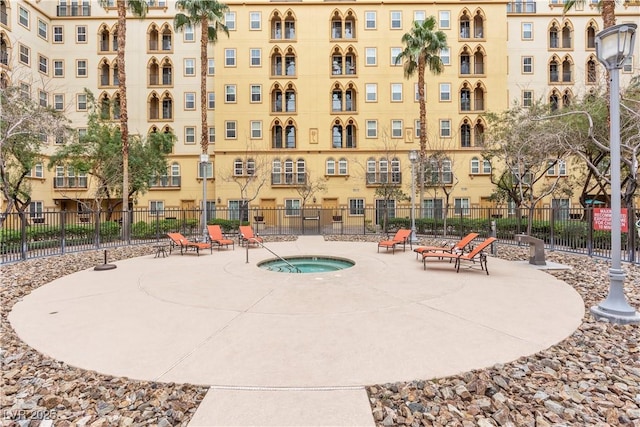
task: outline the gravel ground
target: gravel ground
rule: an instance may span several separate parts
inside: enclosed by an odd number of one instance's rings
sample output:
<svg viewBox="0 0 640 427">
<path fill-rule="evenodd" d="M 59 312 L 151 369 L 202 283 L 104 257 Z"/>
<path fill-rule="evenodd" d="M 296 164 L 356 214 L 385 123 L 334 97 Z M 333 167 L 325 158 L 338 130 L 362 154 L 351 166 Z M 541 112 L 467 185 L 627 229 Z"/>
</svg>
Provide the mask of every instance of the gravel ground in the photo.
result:
<svg viewBox="0 0 640 427">
<path fill-rule="evenodd" d="M 378 426 L 406 425 L 411 426 L 640 426 L 640 333 L 638 325 L 620 325 L 594 321 L 588 309 L 603 300 L 608 292 L 608 263 L 602 260 L 548 251 L 547 260 L 571 265 L 574 269 L 549 272 L 574 287 L 584 300 L 586 312 L 582 325 L 566 340 L 542 352 L 508 363 L 440 379 L 417 379 L 411 382 L 372 385 L 367 387 L 374 418 Z M 55 419 L 54 426 L 182 426 L 187 424 L 207 391 L 206 387 L 183 384 L 149 382 L 109 376 L 72 367 L 41 354 L 27 346 L 16 335 L 6 319 L 13 305 L 36 288 L 66 274 L 93 267 L 103 262 L 103 250 L 32 260 L 2 267 L 0 283 L 0 397 L 1 421 L 3 426 L 40 426 L 42 419 Z M 640 307 L 640 266 L 625 265 L 627 298 L 633 307 Z M 151 254 L 155 250 L 147 245 L 109 250 L 109 261 Z M 511 247 L 497 256 L 510 259 L 526 259 L 529 249 Z M 378 241 L 376 236 L 326 236 L 333 240 Z M 296 236 L 286 236 L 277 240 L 293 240 Z"/>
</svg>

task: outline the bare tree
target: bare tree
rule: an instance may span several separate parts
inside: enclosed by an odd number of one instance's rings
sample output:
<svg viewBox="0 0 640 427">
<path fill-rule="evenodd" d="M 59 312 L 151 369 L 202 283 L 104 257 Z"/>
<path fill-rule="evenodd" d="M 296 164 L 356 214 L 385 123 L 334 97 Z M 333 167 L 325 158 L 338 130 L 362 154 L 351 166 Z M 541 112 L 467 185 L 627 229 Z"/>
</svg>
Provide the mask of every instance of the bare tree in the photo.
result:
<svg viewBox="0 0 640 427">
<path fill-rule="evenodd" d="M 308 200 L 312 198 L 315 194 L 320 193 L 325 193 L 327 190 L 327 186 L 323 178 L 312 179 L 310 170 L 306 172 L 304 183 L 300 184 L 295 187 L 295 190 L 302 199 L 302 207 L 304 211 L 304 209 Z"/>
</svg>

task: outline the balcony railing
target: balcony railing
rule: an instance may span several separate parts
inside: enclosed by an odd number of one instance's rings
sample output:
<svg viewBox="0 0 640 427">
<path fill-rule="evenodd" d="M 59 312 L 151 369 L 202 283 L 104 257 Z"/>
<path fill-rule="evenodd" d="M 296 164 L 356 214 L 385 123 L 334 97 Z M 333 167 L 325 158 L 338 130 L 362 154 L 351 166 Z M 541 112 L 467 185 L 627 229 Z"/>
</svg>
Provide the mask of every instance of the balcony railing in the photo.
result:
<svg viewBox="0 0 640 427">
<path fill-rule="evenodd" d="M 85 4 L 81 5 L 57 5 L 57 17 L 78 16 L 91 16 L 91 8 L 89 4 Z"/>
</svg>

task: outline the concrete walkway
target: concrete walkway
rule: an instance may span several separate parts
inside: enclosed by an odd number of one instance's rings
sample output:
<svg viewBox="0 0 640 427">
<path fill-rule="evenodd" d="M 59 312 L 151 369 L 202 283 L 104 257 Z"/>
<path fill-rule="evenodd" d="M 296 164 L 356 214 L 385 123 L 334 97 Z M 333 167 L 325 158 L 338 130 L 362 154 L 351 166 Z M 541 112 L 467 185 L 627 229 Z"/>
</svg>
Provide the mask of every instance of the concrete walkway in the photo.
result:
<svg viewBox="0 0 640 427">
<path fill-rule="evenodd" d="M 378 252 L 375 243 L 331 242 L 319 237 L 300 237 L 297 241 L 266 244 L 277 255 L 327 255 L 352 259 L 356 264 L 351 268 L 329 273 L 287 274 L 262 270 L 255 263 L 274 256 L 264 248 L 226 250 L 160 258 L 153 255 L 116 262 L 117 269 L 102 271 L 86 270 L 61 278 L 32 292 L 13 308 L 9 319 L 22 340 L 44 354 L 82 368 L 136 379 L 208 385 L 212 387 L 192 420 L 190 426 L 255 425 L 276 426 L 357 426 L 374 425 L 364 385 L 441 377 L 512 360 L 545 349 L 571 334 L 580 325 L 585 305 L 573 288 L 528 264 L 489 258 L 490 276 L 479 270 L 461 270 L 458 275 L 447 261 L 429 261 L 426 272 L 412 251 Z"/>
</svg>

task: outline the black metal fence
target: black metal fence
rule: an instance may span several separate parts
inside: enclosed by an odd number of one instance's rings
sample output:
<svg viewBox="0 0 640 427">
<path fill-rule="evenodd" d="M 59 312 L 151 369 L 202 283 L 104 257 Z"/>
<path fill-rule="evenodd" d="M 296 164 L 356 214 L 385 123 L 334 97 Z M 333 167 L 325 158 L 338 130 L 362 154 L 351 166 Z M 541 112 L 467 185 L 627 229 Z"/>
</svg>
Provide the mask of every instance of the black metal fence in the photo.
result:
<svg viewBox="0 0 640 427">
<path fill-rule="evenodd" d="M 265 236 L 274 235 L 321 235 L 342 234 L 347 235 L 390 234 L 401 228 L 411 228 L 414 224 L 418 236 L 437 238 L 445 237 L 456 238 L 473 231 L 484 237 L 494 235 L 503 243 L 515 244 L 514 235 L 527 232 L 527 210 L 518 215 L 515 210 L 490 208 L 452 208 L 446 212 L 441 209 L 416 213 L 415 221 L 411 220 L 412 209 L 407 205 L 390 208 L 368 207 L 351 209 L 347 207 L 326 209 L 321 207 L 257 209 L 234 210 L 219 208 L 207 212 L 207 224 L 220 224 L 226 236 L 236 238 L 239 224 L 250 224 L 258 234 Z M 158 243 L 166 241 L 166 232 L 179 232 L 192 239 L 203 239 L 202 210 L 171 209 L 162 211 L 137 209 L 130 212 L 130 227 L 122 227 L 122 212 L 87 212 L 53 211 L 21 214 L 13 213 L 3 218 L 0 234 L 0 263 L 7 263 L 39 257 L 126 245 Z M 609 258 L 611 249 L 611 231 L 595 229 L 597 211 L 591 208 L 561 209 L 540 208 L 534 211 L 530 234 L 543 240 L 547 249 L 566 251 L 600 257 Z M 628 231 L 622 233 L 622 261 L 640 263 L 640 210 L 629 212 L 627 217 Z"/>
</svg>

